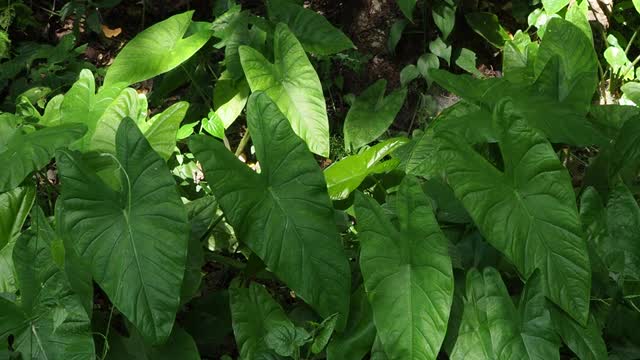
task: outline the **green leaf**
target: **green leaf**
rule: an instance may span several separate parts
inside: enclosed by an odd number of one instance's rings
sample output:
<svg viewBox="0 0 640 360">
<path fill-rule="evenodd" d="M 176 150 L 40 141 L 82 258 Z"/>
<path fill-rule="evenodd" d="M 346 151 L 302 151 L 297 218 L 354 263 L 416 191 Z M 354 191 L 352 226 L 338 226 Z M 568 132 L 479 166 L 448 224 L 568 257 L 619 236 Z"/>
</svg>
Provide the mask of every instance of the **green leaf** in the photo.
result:
<svg viewBox="0 0 640 360">
<path fill-rule="evenodd" d="M 187 360 L 201 360 L 196 344 L 190 334 L 178 326 L 174 326 L 171 334 L 165 343 L 155 346 L 151 346 L 147 344 L 139 333 L 135 328 L 128 328 L 130 335 L 128 338 L 120 335 L 112 329 L 109 338 L 109 349 L 106 360 L 119 360 L 123 359 L 134 360 L 172 360 L 176 359 Z"/>
<path fill-rule="evenodd" d="M 432 15 L 434 22 L 442 34 L 442 39 L 446 40 L 449 36 L 453 29 L 455 24 L 455 19 L 456 7 L 453 2 L 446 0 L 436 0 L 432 10 Z"/>
<path fill-rule="evenodd" d="M 135 120 L 140 112 L 140 103 L 138 100 L 138 94 L 134 88 L 125 88 L 104 111 L 96 122 L 95 129 L 87 150 L 115 154 L 116 150 L 116 134 L 121 123 L 124 118 L 128 117 Z"/>
<path fill-rule="evenodd" d="M 316 330 L 313 342 L 311 346 L 311 351 L 315 354 L 320 354 L 327 345 L 335 329 L 336 323 L 338 318 L 338 314 L 334 314 L 327 318 L 322 321 L 322 322 Z"/>
<path fill-rule="evenodd" d="M 632 0 L 634 7 L 639 14 L 640 12 L 640 0 Z"/>
<path fill-rule="evenodd" d="M 395 206 L 400 226 L 394 225 L 374 199 L 357 193 L 355 204 L 358 234 L 361 244 L 360 265 L 368 298 L 372 308 L 374 321 L 385 352 L 392 359 L 436 359 L 446 332 L 454 291 L 453 274 L 447 240 L 439 228 L 429 201 L 417 180 L 407 176 L 400 185 Z"/>
<path fill-rule="evenodd" d="M 571 3 L 568 9 L 566 14 L 565 19 L 580 28 L 590 41 L 593 42 L 593 35 L 591 27 L 589 20 L 589 4 L 588 0 L 583 0 L 577 1 Z"/>
<path fill-rule="evenodd" d="M 17 187 L 10 191 L 0 194 L 0 293 L 14 293 L 16 289 L 15 277 L 15 273 L 12 256 L 15 242 L 34 202 L 36 193 L 34 186 Z"/>
<path fill-rule="evenodd" d="M 61 125 L 42 129 L 29 133 L 24 133 L 20 130 L 15 131 L 5 144 L 0 144 L 0 166 L 3 170 L 0 173 L 0 192 L 4 192 L 13 189 L 22 183 L 32 172 L 40 169 L 49 163 L 56 150 L 66 146 L 83 136 L 88 129 L 82 124 L 65 124 Z"/>
<path fill-rule="evenodd" d="M 501 49 L 504 46 L 505 42 L 510 40 L 510 37 L 506 30 L 502 27 L 497 16 L 494 14 L 486 12 L 475 12 L 466 14 L 464 15 L 470 27 L 477 33 L 486 39 L 490 43 L 497 48 Z"/>
<path fill-rule="evenodd" d="M 203 30 L 183 38 L 191 23 L 193 11 L 188 11 L 181 14 L 175 15 L 148 28 L 141 32 L 126 44 L 107 71 L 104 81 L 104 88 L 113 86 L 123 88 L 129 85 L 152 78 L 175 68 L 195 54 L 209 39 L 212 33 L 208 30 Z"/>
<path fill-rule="evenodd" d="M 343 32 L 336 28 L 323 16 L 311 10 L 285 0 L 268 0 L 267 5 L 269 17 L 272 21 L 285 23 L 300 42 L 306 51 L 320 55 L 331 55 L 354 47 L 353 43 Z"/>
<path fill-rule="evenodd" d="M 405 16 L 410 20 L 412 19 L 413 10 L 414 10 L 417 0 L 396 0 L 400 9 Z"/>
<path fill-rule="evenodd" d="M 154 116 L 145 123 L 146 127 L 144 134 L 151 146 L 163 159 L 168 160 L 173 153 L 176 145 L 177 134 L 181 123 L 186 115 L 189 105 L 187 102 L 177 102 L 162 112 Z"/>
<path fill-rule="evenodd" d="M 74 143 L 70 148 L 84 151 L 89 148 L 96 126 L 98 120 L 107 108 L 121 92 L 121 89 L 114 87 L 107 88 L 103 86 L 96 95 L 95 79 L 91 71 L 84 68 L 80 73 L 78 80 L 76 81 L 65 95 L 60 106 L 61 118 L 61 123 L 82 123 L 86 125 L 88 129 L 85 135 L 81 140 Z"/>
<path fill-rule="evenodd" d="M 410 64 L 409 64 L 402 69 L 400 73 L 400 82 L 402 87 L 407 87 L 410 83 L 421 75 L 416 65 Z"/>
<path fill-rule="evenodd" d="M 504 163 L 504 172 L 500 171 L 451 132 L 441 132 L 439 161 L 445 168 L 448 181 L 486 239 L 509 259 L 525 277 L 529 277 L 535 269 L 540 269 L 545 293 L 549 298 L 581 323 L 586 323 L 589 310 L 589 298 L 591 279 L 589 260 L 575 203 L 575 196 L 569 175 L 558 159 L 551 146 L 542 135 L 530 128 L 513 107 L 511 101 L 503 100 L 498 105 L 493 115 L 494 128 L 499 132 L 499 143 Z"/>
<path fill-rule="evenodd" d="M 249 288 L 242 288 L 232 285 L 229 290 L 233 328 L 236 342 L 240 352 L 241 359 L 268 359 L 266 355 L 271 354 L 275 355 L 271 349 L 267 345 L 265 337 L 272 331 L 280 327 L 289 328 L 294 328 L 294 326 L 288 318 L 278 303 L 274 301 L 264 287 L 252 282 Z"/>
<path fill-rule="evenodd" d="M 407 89 L 403 88 L 392 92 L 388 96 L 384 97 L 387 82 L 382 78 L 370 86 L 361 94 L 356 98 L 347 115 L 344 124 L 344 130 L 345 148 L 350 149 L 353 151 L 375 140 L 384 133 L 393 122 L 397 114 L 403 106 L 407 93 Z"/>
<path fill-rule="evenodd" d="M 376 336 L 376 330 L 373 321 L 372 310 L 362 285 L 351 295 L 349 316 L 345 330 L 341 333 L 334 334 L 329 343 L 327 349 L 327 360 L 362 360 L 371 348 Z"/>
<path fill-rule="evenodd" d="M 417 62 L 417 66 L 420 73 L 425 79 L 430 87 L 433 81 L 429 74 L 429 70 L 434 69 L 438 69 L 440 65 L 438 58 L 436 55 L 430 53 L 426 53 L 419 58 Z"/>
<path fill-rule="evenodd" d="M 519 309 L 515 307 L 497 270 L 488 266 L 481 272 L 474 268 L 468 271 L 466 281 L 466 295 L 464 299 L 464 309 L 457 339 L 451 355 L 451 360 L 468 359 L 560 359 L 559 342 L 553 328 L 549 312 L 546 308 L 539 273 L 535 272 L 528 281 L 521 299 Z"/>
<path fill-rule="evenodd" d="M 625 97 L 632 101 L 637 105 L 640 105 L 640 83 L 634 82 L 629 82 L 621 86 L 621 89 L 624 94 Z"/>
<path fill-rule="evenodd" d="M 299 348 L 307 342 L 311 338 L 305 329 L 289 325 L 284 326 L 282 325 L 269 330 L 264 340 L 268 347 L 273 350 L 279 355 L 284 356 L 294 356 L 294 358 L 299 358 Z"/>
<path fill-rule="evenodd" d="M 23 224 L 34 202 L 35 196 L 35 186 L 25 186 L 16 188 L 10 191 L 0 194 L 0 249 L 16 239 L 19 234 Z"/>
<path fill-rule="evenodd" d="M 542 3 L 546 13 L 550 15 L 558 12 L 569 4 L 570 0 L 542 0 Z"/>
<path fill-rule="evenodd" d="M 48 224 L 42 210 L 36 207 L 32 212 L 31 226 L 16 242 L 13 258 L 20 284 L 22 305 L 19 307 L 0 296 L 0 319 L 4 320 L 0 327 L 0 338 L 6 346 L 9 334 L 14 336 L 13 348 L 28 359 L 94 359 L 95 355 L 89 319 L 79 300 L 71 290 L 66 275 L 54 264 L 50 246 L 55 237 L 55 233 Z M 60 320 L 61 308 L 67 314 Z"/>
<path fill-rule="evenodd" d="M 210 112 L 208 118 L 202 118 L 202 125 L 203 129 L 207 131 L 210 134 L 220 139 L 224 139 L 225 135 L 224 132 L 225 128 L 223 122 L 215 112 Z"/>
<path fill-rule="evenodd" d="M 390 52 L 394 52 L 397 45 L 402 37 L 404 30 L 409 23 L 410 22 L 404 19 L 399 20 L 395 21 L 390 30 L 389 34 L 388 43 L 387 45 Z"/>
<path fill-rule="evenodd" d="M 65 233 L 72 237 L 73 247 L 75 251 L 90 262 L 92 276 L 107 294 L 113 303 L 136 327 L 149 342 L 156 343 L 164 341 L 170 334 L 179 302 L 180 288 L 183 278 L 187 248 L 188 225 L 186 212 L 175 187 L 175 183 L 164 161 L 154 151 L 131 119 L 125 118 L 120 124 L 116 137 L 116 155 L 114 159 L 119 165 L 120 179 L 123 189 L 117 192 L 103 182 L 82 160 L 78 154 L 64 151 L 58 153 L 57 158 L 62 185 L 62 200 L 64 211 L 60 219 Z"/>
<path fill-rule="evenodd" d="M 608 359 L 606 346 L 602 337 L 601 331 L 597 324 L 593 315 L 589 316 L 586 327 L 582 326 L 564 312 L 556 307 L 551 306 L 550 310 L 554 325 L 558 333 L 570 349 L 582 360 L 591 360 Z"/>
<path fill-rule="evenodd" d="M 249 100 L 247 120 L 262 173 L 257 174 L 239 160 L 220 143 L 209 137 L 201 136 L 193 137 L 188 146 L 203 165 L 205 175 L 229 223 L 234 227 L 237 237 L 262 259 L 269 269 L 288 285 L 303 300 L 309 304 L 323 317 L 340 312 L 339 324 L 344 324 L 348 310 L 350 282 L 350 273 L 347 259 L 341 246 L 335 224 L 333 209 L 326 191 L 326 185 L 322 173 L 313 156 L 293 133 L 286 119 L 271 99 L 264 92 L 253 93 Z"/>
<path fill-rule="evenodd" d="M 324 175 L 327 183 L 327 187 L 329 195 L 332 200 L 340 200 L 345 199 L 363 182 L 365 178 L 375 170 L 376 165 L 380 164 L 380 161 L 396 149 L 407 143 L 407 140 L 403 138 L 392 138 L 380 143 L 357 154 L 345 157 L 324 170 Z"/>
<path fill-rule="evenodd" d="M 444 43 L 445 42 L 439 37 L 429 43 L 429 49 L 432 53 L 446 61 L 449 66 L 451 63 L 451 59 L 452 47 Z"/>
<path fill-rule="evenodd" d="M 461 48 L 458 56 L 456 57 L 455 62 L 459 67 L 468 72 L 479 77 L 483 77 L 482 73 L 477 69 L 476 64 L 476 54 L 472 51 L 465 48 Z"/>
<path fill-rule="evenodd" d="M 250 91 L 249 87 L 245 79 L 238 81 L 234 81 L 230 79 L 217 79 L 214 90 L 214 109 L 218 117 L 221 119 L 225 129 L 227 129 L 240 115 L 245 107 Z"/>
<path fill-rule="evenodd" d="M 280 23 L 276 27 L 274 38 L 274 51 L 275 63 L 270 63 L 259 51 L 243 45 L 239 49 L 241 61 L 247 80 L 252 91 L 264 91 L 276 104 L 289 121 L 296 135 L 303 139 L 312 152 L 325 157 L 329 156 L 329 128 L 325 101 L 320 80 L 299 42 L 285 24 Z"/>
</svg>

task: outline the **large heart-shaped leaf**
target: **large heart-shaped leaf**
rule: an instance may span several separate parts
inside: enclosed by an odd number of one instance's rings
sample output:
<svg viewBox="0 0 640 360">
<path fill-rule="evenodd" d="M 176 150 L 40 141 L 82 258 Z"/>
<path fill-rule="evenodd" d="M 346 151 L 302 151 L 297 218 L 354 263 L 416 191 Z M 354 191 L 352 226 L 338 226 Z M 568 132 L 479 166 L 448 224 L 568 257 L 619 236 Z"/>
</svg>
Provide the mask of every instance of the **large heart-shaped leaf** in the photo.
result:
<svg viewBox="0 0 640 360">
<path fill-rule="evenodd" d="M 332 200 L 339 200 L 347 198 L 351 192 L 355 190 L 369 174 L 377 172 L 377 170 L 381 165 L 388 169 L 392 169 L 397 165 L 397 161 L 385 162 L 379 162 L 384 158 L 398 148 L 409 141 L 404 138 L 392 138 L 375 145 L 365 150 L 359 154 L 352 155 L 344 158 L 325 169 L 324 174 L 327 184 L 329 195 Z"/>
<path fill-rule="evenodd" d="M 403 105 L 407 94 L 407 89 L 405 88 L 394 91 L 385 97 L 386 80 L 380 79 L 364 91 L 361 95 L 356 98 L 347 115 L 344 124 L 344 130 L 345 148 L 355 150 L 375 140 L 387 130 L 394 120 L 397 114 Z"/>
<path fill-rule="evenodd" d="M 472 268 L 467 274 L 463 314 L 456 342 L 451 355 L 451 360 L 474 359 L 492 359 L 496 360 L 519 359 L 528 359 L 545 360 L 560 359 L 559 348 L 560 343 L 551 322 L 551 316 L 545 306 L 542 283 L 537 272 L 528 280 L 520 301 L 519 310 L 515 307 L 497 270 L 488 266 L 482 273 Z"/>
<path fill-rule="evenodd" d="M 589 310 L 589 298 L 591 279 L 589 260 L 576 207 L 575 196 L 568 173 L 543 135 L 530 128 L 515 110 L 508 99 L 498 104 L 493 116 L 494 127 L 499 133 L 499 142 L 504 164 L 504 171 L 498 170 L 471 147 L 460 140 L 456 133 L 442 132 L 439 155 L 440 163 L 445 168 L 448 181 L 486 239 L 512 262 L 525 277 L 529 277 L 537 267 L 541 271 L 545 293 L 549 298 L 582 324 L 586 323 Z"/>
<path fill-rule="evenodd" d="M 12 256 L 15 242 L 34 202 L 36 193 L 34 186 L 17 187 L 10 191 L 0 194 L 0 293 L 14 293 L 16 289 L 15 278 L 15 274 Z"/>
<path fill-rule="evenodd" d="M 23 358 L 32 359 L 95 359 L 94 346 L 89 319 L 77 296 L 72 292 L 65 274 L 55 263 L 53 259 L 51 246 L 56 237 L 40 208 L 35 207 L 32 213 L 31 226 L 16 242 L 13 257 L 19 281 L 22 301 L 20 307 L 0 296 L 0 339 L 6 347 L 7 343 L 7 336 L 14 335 L 13 348 L 22 354 Z"/>
<path fill-rule="evenodd" d="M 176 144 L 176 138 L 181 123 L 186 115 L 187 111 L 189 107 L 189 103 L 182 101 L 174 104 L 160 113 L 154 116 L 145 123 L 144 136 L 146 137 L 154 151 L 158 153 L 163 159 L 167 160 L 174 151 Z"/>
<path fill-rule="evenodd" d="M 264 261 L 268 268 L 324 317 L 340 312 L 339 323 L 344 324 L 348 310 L 350 287 L 350 274 L 348 262 L 340 243 L 334 220 L 334 211 L 329 200 L 323 175 L 314 158 L 301 140 L 293 132 L 286 119 L 271 99 L 264 92 L 253 93 L 249 100 L 247 120 L 261 169 L 261 174 L 255 173 L 226 149 L 223 144 L 205 136 L 194 137 L 188 145 L 203 166 L 205 175 L 228 221 L 234 228 L 239 239 Z"/>
<path fill-rule="evenodd" d="M 229 290 L 233 328 L 241 359 L 275 359 L 280 358 L 267 345 L 265 338 L 269 333 L 279 328 L 294 329 L 293 325 L 277 302 L 273 300 L 265 288 L 252 282 L 249 288 L 242 288 L 232 284 Z"/>
<path fill-rule="evenodd" d="M 275 63 L 271 63 L 258 51 L 245 45 L 239 48 L 241 62 L 248 82 L 252 91 L 264 91 L 276 104 L 289 121 L 295 133 L 306 142 L 310 150 L 319 155 L 329 157 L 329 128 L 325 100 L 318 75 L 307 57 L 301 44 L 285 24 L 279 23 L 276 27 L 274 35 L 274 53 Z"/>
<path fill-rule="evenodd" d="M 56 150 L 69 145 L 72 142 L 82 137 L 87 130 L 86 126 L 79 124 L 64 124 L 62 125 L 42 129 L 29 133 L 24 133 L 18 129 L 11 135 L 6 143 L 0 143 L 0 166 L 3 170 L 0 173 L 0 192 L 8 191 L 18 186 L 32 172 L 38 170 L 48 164 L 54 155 Z"/>
<path fill-rule="evenodd" d="M 358 233 L 361 244 L 360 263 L 365 287 L 372 309 L 376 328 L 386 354 L 392 359 L 436 359 L 446 332 L 454 289 L 453 272 L 448 250 L 448 242 L 438 226 L 429 200 L 414 177 L 406 177 L 401 184 L 395 206 L 399 222 L 399 228 L 391 221 L 374 199 L 357 193 L 355 205 Z"/>
<path fill-rule="evenodd" d="M 134 122 L 126 117 L 120 124 L 116 138 L 116 155 L 113 159 L 119 164 L 121 191 L 115 191 L 102 181 L 82 160 L 80 154 L 64 151 L 59 152 L 57 158 L 62 184 L 62 200 L 64 210 L 61 220 L 65 233 L 71 236 L 74 248 L 77 253 L 89 260 L 93 277 L 104 290 L 114 304 L 139 330 L 148 342 L 161 342 L 169 336 L 180 299 L 180 289 L 184 273 L 189 229 L 186 212 L 175 187 L 175 183 L 164 161 L 152 149 Z"/>
<path fill-rule="evenodd" d="M 126 44 L 107 71 L 104 82 L 104 87 L 114 87 L 123 88 L 134 83 L 149 79 L 173 69 L 194 55 L 211 37 L 212 32 L 206 29 L 201 29 L 188 37 L 183 38 L 190 25 L 194 11 L 188 11 L 181 14 L 175 15 L 144 30 Z"/>
<path fill-rule="evenodd" d="M 302 44 L 306 51 L 320 55 L 331 55 L 354 47 L 353 43 L 343 32 L 336 28 L 323 16 L 311 10 L 286 0 L 270 0 L 266 3 L 270 19 L 275 22 L 283 22 L 288 26 Z"/>
</svg>

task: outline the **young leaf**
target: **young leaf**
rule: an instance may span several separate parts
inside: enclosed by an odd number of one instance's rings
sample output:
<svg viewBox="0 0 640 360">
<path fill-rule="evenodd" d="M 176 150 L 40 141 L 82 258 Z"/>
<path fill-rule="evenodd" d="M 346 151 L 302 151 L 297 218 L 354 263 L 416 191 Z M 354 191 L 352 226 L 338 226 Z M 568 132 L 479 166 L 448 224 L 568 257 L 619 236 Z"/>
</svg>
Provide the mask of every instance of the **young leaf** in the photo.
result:
<svg viewBox="0 0 640 360">
<path fill-rule="evenodd" d="M 253 92 L 264 91 L 276 104 L 289 121 L 296 135 L 303 139 L 312 152 L 325 157 L 329 156 L 329 128 L 325 101 L 320 80 L 299 42 L 285 24 L 279 23 L 276 27 L 274 38 L 274 51 L 275 63 L 270 63 L 259 51 L 243 45 L 239 49 L 241 62 L 249 85 Z"/>
<path fill-rule="evenodd" d="M 375 326 L 384 350 L 389 357 L 395 359 L 436 359 L 446 332 L 454 289 L 452 267 L 448 252 L 447 240 L 439 228 L 429 201 L 417 180 L 412 177 L 406 177 L 401 184 L 397 198 L 396 209 L 400 227 L 395 226 L 374 199 L 360 193 L 356 195 L 355 209 L 357 220 L 358 236 L 361 243 L 360 265 L 368 298 L 371 304 Z"/>
<path fill-rule="evenodd" d="M 432 15 L 434 22 L 442 34 L 442 39 L 446 40 L 449 36 L 454 28 L 455 22 L 455 18 L 456 8 L 455 3 L 447 0 L 436 0 L 432 10 Z"/>
<path fill-rule="evenodd" d="M 311 346 L 311 349 L 314 354 L 319 354 L 327 345 L 331 337 L 334 332 L 336 324 L 338 318 L 337 314 L 335 314 L 323 320 L 316 331 L 313 342 Z"/>
<path fill-rule="evenodd" d="M 184 38 L 183 37 L 190 25 L 193 11 L 189 11 L 171 17 L 144 30 L 126 44 L 107 71 L 104 81 L 104 88 L 112 87 L 123 88 L 129 85 L 152 78 L 175 68 L 195 54 L 210 39 L 211 31 L 204 29 Z"/>
<path fill-rule="evenodd" d="M 14 335 L 13 348 L 29 359 L 95 359 L 94 346 L 89 319 L 79 300 L 71 290 L 65 274 L 54 263 L 50 246 L 55 237 L 55 233 L 49 225 L 41 209 L 37 207 L 32 211 L 31 228 L 23 233 L 16 242 L 13 258 L 20 285 L 22 303 L 20 307 L 0 296 L 0 338 L 5 347 L 7 335 Z M 66 314 L 62 320 L 59 309 L 63 309 Z"/>
<path fill-rule="evenodd" d="M 390 30 L 388 39 L 387 46 L 390 52 L 394 52 L 397 45 L 402 37 L 404 30 L 409 23 L 410 22 L 404 19 L 399 20 L 395 21 Z"/>
<path fill-rule="evenodd" d="M 285 0 L 268 0 L 267 6 L 269 17 L 273 22 L 284 22 L 298 39 L 306 51 L 320 55 L 331 55 L 354 47 L 353 43 L 343 32 L 336 28 L 323 16 L 311 10 Z"/>
<path fill-rule="evenodd" d="M 469 146 L 459 139 L 459 135 L 444 131 L 441 135 L 439 161 L 446 170 L 448 181 L 486 239 L 509 259 L 525 277 L 529 277 L 535 269 L 540 269 L 546 296 L 580 322 L 586 323 L 589 310 L 591 275 L 588 255 L 575 203 L 575 195 L 567 172 L 560 162 L 551 146 L 542 135 L 530 128 L 515 110 L 510 100 L 503 100 L 497 105 L 493 115 L 494 128 L 499 132 L 499 143 L 504 163 L 504 173 L 497 169 Z"/>
<path fill-rule="evenodd" d="M 185 209 L 175 188 L 175 183 L 164 161 L 155 153 L 134 122 L 126 117 L 120 124 L 115 138 L 116 152 L 114 159 L 119 165 L 120 179 L 123 189 L 117 192 L 102 181 L 82 160 L 79 154 L 65 151 L 58 152 L 57 159 L 62 185 L 62 202 L 64 211 L 61 215 L 61 225 L 72 240 L 75 251 L 90 262 L 93 277 L 106 293 L 114 304 L 136 327 L 149 342 L 156 343 L 164 341 L 170 335 L 180 298 L 180 287 L 183 279 L 189 229 Z"/>
<path fill-rule="evenodd" d="M 375 170 L 375 166 L 379 164 L 381 160 L 396 149 L 407 143 L 407 140 L 403 138 L 392 138 L 375 145 L 365 150 L 359 154 L 348 156 L 333 164 L 324 171 L 324 175 L 327 183 L 327 187 L 329 195 L 332 200 L 339 200 L 346 199 L 350 193 L 357 189 L 364 179 Z"/>
<path fill-rule="evenodd" d="M 207 136 L 195 136 L 188 145 L 203 166 L 206 178 L 212 188 L 228 222 L 233 226 L 239 239 L 264 261 L 268 268 L 289 286 L 302 299 L 313 307 L 321 316 L 326 317 L 337 312 L 341 314 L 338 323 L 343 325 L 347 317 L 350 285 L 350 273 L 347 259 L 341 246 L 335 224 L 333 209 L 326 191 L 326 185 L 321 171 L 312 155 L 306 148 L 300 138 L 296 137 L 284 116 L 267 94 L 260 92 L 251 95 L 248 105 L 247 120 L 262 172 L 257 174 L 239 160 L 220 143 Z"/>
<path fill-rule="evenodd" d="M 467 272 L 466 293 L 462 318 L 457 339 L 451 354 L 451 360 L 474 359 L 493 359 L 497 360 L 516 359 L 560 359 L 559 342 L 552 326 L 549 312 L 545 307 L 545 299 L 542 292 L 543 286 L 536 271 L 528 281 L 520 302 L 520 308 L 516 309 L 497 270 L 488 266 L 482 273 L 474 268 Z"/>
<path fill-rule="evenodd" d="M 233 328 L 237 345 L 242 359 L 258 359 L 262 358 L 267 359 L 268 354 L 275 356 L 274 351 L 269 348 L 266 341 L 266 336 L 271 332 L 279 328 L 294 329 L 294 326 L 288 318 L 278 303 L 274 301 L 264 287 L 252 282 L 249 288 L 241 288 L 232 284 L 229 290 Z"/>
<path fill-rule="evenodd" d="M 341 333 L 335 334 L 331 339 L 327 348 L 327 360 L 362 360 L 365 355 L 369 352 L 376 337 L 376 330 L 373 321 L 372 310 L 362 285 L 351 295 L 349 316 L 345 330 Z"/>
<path fill-rule="evenodd" d="M 353 151 L 375 140 L 387 130 L 394 120 L 397 114 L 403 105 L 407 94 L 406 87 L 395 91 L 384 97 L 387 81 L 381 78 L 364 91 L 361 95 L 357 97 L 347 114 L 344 124 L 344 131 L 345 147 Z"/>
<path fill-rule="evenodd" d="M 3 169 L 0 173 L 0 192 L 8 191 L 18 186 L 32 172 L 38 170 L 48 164 L 57 149 L 67 146 L 74 141 L 81 138 L 87 131 L 86 125 L 77 124 L 66 124 L 42 129 L 26 134 L 20 130 L 14 131 L 6 143 L 0 145 L 0 168 Z"/>
<path fill-rule="evenodd" d="M 419 58 L 417 62 L 417 67 L 420 73 L 426 80 L 429 86 L 431 86 L 432 80 L 429 74 L 429 70 L 434 69 L 438 69 L 440 65 L 438 57 L 435 55 L 430 53 L 426 53 Z"/>
<path fill-rule="evenodd" d="M 446 61 L 449 66 L 451 63 L 451 58 L 452 46 L 445 44 L 443 40 L 439 37 L 429 43 L 429 49 L 432 53 Z"/>
</svg>

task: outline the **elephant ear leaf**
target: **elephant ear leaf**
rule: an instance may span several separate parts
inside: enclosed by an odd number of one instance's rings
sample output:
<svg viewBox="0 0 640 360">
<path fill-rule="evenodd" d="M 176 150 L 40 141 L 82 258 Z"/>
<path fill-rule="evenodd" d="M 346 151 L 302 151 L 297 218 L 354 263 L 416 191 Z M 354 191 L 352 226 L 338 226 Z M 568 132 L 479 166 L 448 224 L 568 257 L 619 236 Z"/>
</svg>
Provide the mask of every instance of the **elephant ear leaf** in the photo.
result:
<svg viewBox="0 0 640 360">
<path fill-rule="evenodd" d="M 55 264 L 52 251 L 52 243 L 56 238 L 56 234 L 47 222 L 45 216 L 39 207 L 35 207 L 31 214 L 31 227 L 18 238 L 12 255 L 20 285 L 21 304 L 18 305 L 0 297 L 0 340 L 6 345 L 8 335 L 13 335 L 13 349 L 22 354 L 23 358 L 32 359 L 56 359 L 69 358 L 69 354 L 73 354 L 73 359 L 86 359 L 95 358 L 94 342 L 91 333 L 90 320 L 79 299 L 72 291 L 66 273 Z"/>
<path fill-rule="evenodd" d="M 339 312 L 339 328 L 344 326 L 349 306 L 350 274 L 348 261 L 340 243 L 334 219 L 334 211 L 330 202 L 324 177 L 313 156 L 307 149 L 303 141 L 294 134 L 288 122 L 276 105 L 265 93 L 259 92 L 251 95 L 248 105 L 247 121 L 261 169 L 261 174 L 255 173 L 226 149 L 223 144 L 205 136 L 194 137 L 189 143 L 189 147 L 203 166 L 206 177 L 228 221 L 234 228 L 239 239 L 264 261 L 268 268 L 273 272 L 324 318 Z"/>
<path fill-rule="evenodd" d="M 591 276 L 589 259 L 576 206 L 575 196 L 568 173 L 545 138 L 529 126 L 513 109 L 511 101 L 507 99 L 497 105 L 493 115 L 494 126 L 500 134 L 499 142 L 504 164 L 504 172 L 496 168 L 453 133 L 444 131 L 439 136 L 441 141 L 439 158 L 446 171 L 448 181 L 486 239 L 512 262 L 525 278 L 529 278 L 535 269 L 540 269 L 544 291 L 548 298 L 568 313 L 581 324 L 586 324 L 589 311 Z"/>
<path fill-rule="evenodd" d="M 241 63 L 250 87 L 252 91 L 264 91 L 276 104 L 289 121 L 296 135 L 303 139 L 312 152 L 325 157 L 329 156 L 329 127 L 325 100 L 318 75 L 307 57 L 303 48 L 298 40 L 285 24 L 279 23 L 276 27 L 274 37 L 274 51 L 275 63 L 271 63 L 258 51 L 250 47 L 244 46 L 239 47 Z"/>
<path fill-rule="evenodd" d="M 155 153 L 134 122 L 128 117 L 121 121 L 115 138 L 116 154 L 113 158 L 119 166 L 121 191 L 116 191 L 103 182 L 93 170 L 84 163 L 79 153 L 60 151 L 57 157 L 62 186 L 62 205 L 64 209 L 60 221 L 64 233 L 70 236 L 73 249 L 90 263 L 92 275 L 114 304 L 136 327 L 149 343 L 160 343 L 170 335 L 180 299 L 180 292 L 185 266 L 189 228 L 186 211 L 177 192 L 173 178 L 163 159 Z"/>
<path fill-rule="evenodd" d="M 123 88 L 131 84 L 149 79 L 173 69 L 191 57 L 208 41 L 213 33 L 207 29 L 200 29 L 193 34 L 183 38 L 190 26 L 194 11 L 189 11 L 171 17 L 148 28 L 140 33 L 123 48 L 107 71 L 104 82 L 104 88 L 113 86 Z"/>
<path fill-rule="evenodd" d="M 447 240 L 438 226 L 429 200 L 415 178 L 408 177 L 401 183 L 396 205 L 399 227 L 393 224 L 379 204 L 373 198 L 357 193 L 355 207 L 359 237 L 361 242 L 360 266 L 364 280 L 364 284 L 373 313 L 374 322 L 384 351 L 391 359 L 436 359 L 446 332 L 453 297 L 454 285 L 452 265 L 448 252 Z"/>
<path fill-rule="evenodd" d="M 5 143 L 0 143 L 0 166 L 3 170 L 0 173 L 0 193 L 10 190 L 16 187 L 30 174 L 48 164 L 54 156 L 56 150 L 66 146 L 83 136 L 87 130 L 86 126 L 77 123 L 73 124 L 67 124 L 49 127 L 26 134 L 19 130 L 15 130 Z"/>
</svg>

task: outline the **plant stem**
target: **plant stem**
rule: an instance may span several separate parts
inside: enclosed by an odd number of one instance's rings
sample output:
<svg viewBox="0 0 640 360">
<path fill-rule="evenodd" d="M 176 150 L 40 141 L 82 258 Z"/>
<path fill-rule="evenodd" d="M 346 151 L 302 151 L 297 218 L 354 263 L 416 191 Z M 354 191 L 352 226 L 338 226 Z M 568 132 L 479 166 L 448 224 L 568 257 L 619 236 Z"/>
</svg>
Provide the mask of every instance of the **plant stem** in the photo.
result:
<svg viewBox="0 0 640 360">
<path fill-rule="evenodd" d="M 235 156 L 237 157 L 241 155 L 248 142 L 250 139 L 250 132 L 248 128 L 247 129 L 240 142 L 235 152 Z"/>
<path fill-rule="evenodd" d="M 640 27 L 635 30 L 626 47 L 624 51 L 626 55 L 629 51 L 637 35 L 640 30 Z"/>
</svg>

